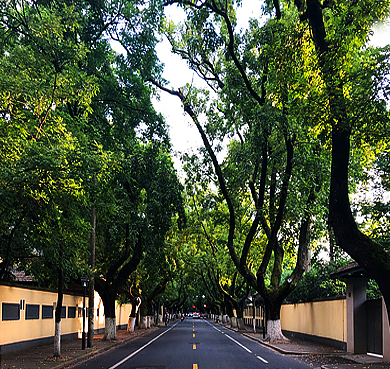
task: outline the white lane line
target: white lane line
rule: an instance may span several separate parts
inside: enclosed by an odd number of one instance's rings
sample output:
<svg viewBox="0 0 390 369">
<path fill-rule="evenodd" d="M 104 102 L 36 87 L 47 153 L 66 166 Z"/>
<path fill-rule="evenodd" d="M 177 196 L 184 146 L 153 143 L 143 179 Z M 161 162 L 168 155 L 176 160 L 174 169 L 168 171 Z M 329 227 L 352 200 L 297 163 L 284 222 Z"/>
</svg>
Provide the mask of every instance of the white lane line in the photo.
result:
<svg viewBox="0 0 390 369">
<path fill-rule="evenodd" d="M 119 362 L 109 368 L 110 369 L 114 369 L 118 367 L 131 358 L 148 346 L 155 341 L 168 332 L 178 324 L 177 322 L 175 325 L 163 332 L 159 335 L 147 343 L 143 346 L 126 357 Z"/>
<path fill-rule="evenodd" d="M 249 353 L 251 353 L 253 352 L 239 342 L 234 339 L 227 334 L 225 334 L 225 336 L 232 340 L 234 342 L 238 345 L 244 349 Z"/>
<path fill-rule="evenodd" d="M 219 332 L 221 332 L 221 330 L 217 328 L 210 324 L 210 326 Z"/>
<path fill-rule="evenodd" d="M 260 356 L 256 356 L 258 359 L 267 364 L 268 364 L 268 361 L 263 358 Z"/>
</svg>

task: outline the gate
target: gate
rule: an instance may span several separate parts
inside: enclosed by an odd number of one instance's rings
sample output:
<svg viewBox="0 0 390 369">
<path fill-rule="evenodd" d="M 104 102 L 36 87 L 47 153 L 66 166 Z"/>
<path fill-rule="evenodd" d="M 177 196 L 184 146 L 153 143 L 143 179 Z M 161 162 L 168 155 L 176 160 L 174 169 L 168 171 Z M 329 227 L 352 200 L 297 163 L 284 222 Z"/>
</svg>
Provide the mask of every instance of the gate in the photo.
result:
<svg viewBox="0 0 390 369">
<path fill-rule="evenodd" d="M 382 355 L 383 353 L 383 339 L 382 310 L 382 299 L 376 300 L 366 300 L 367 314 L 367 352 Z"/>
</svg>

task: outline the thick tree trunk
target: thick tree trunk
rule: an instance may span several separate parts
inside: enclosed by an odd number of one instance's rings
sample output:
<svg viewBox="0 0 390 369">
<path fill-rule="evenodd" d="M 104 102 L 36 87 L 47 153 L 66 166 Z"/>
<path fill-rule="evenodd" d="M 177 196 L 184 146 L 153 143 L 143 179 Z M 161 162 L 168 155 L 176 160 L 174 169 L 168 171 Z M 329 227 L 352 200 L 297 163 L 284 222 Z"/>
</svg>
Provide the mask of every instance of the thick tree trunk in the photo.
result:
<svg viewBox="0 0 390 369">
<path fill-rule="evenodd" d="M 54 357 L 60 357 L 61 353 L 61 321 L 59 322 L 56 321 L 55 324 L 54 344 Z"/>
<path fill-rule="evenodd" d="M 281 329 L 280 314 L 281 310 L 282 300 L 278 299 L 272 298 L 272 296 L 266 296 L 264 299 L 266 313 L 267 319 L 267 330 L 266 341 L 273 343 L 282 342 L 290 342 L 283 334 Z"/>
<path fill-rule="evenodd" d="M 103 301 L 105 318 L 105 330 L 103 340 L 109 341 L 114 340 L 116 340 L 116 327 L 115 304 L 115 295 L 112 295 L 108 294 L 101 296 L 101 297 Z"/>
<path fill-rule="evenodd" d="M 224 306 L 225 304 L 226 313 L 229 317 L 230 318 L 234 317 L 233 307 L 229 299 L 225 294 L 224 296 Z"/>
<path fill-rule="evenodd" d="M 140 310 L 140 324 L 139 328 L 142 329 L 147 329 L 147 309 L 146 302 L 142 302 L 139 308 Z"/>
<path fill-rule="evenodd" d="M 329 217 L 334 233 L 337 244 L 357 261 L 378 284 L 387 306 L 390 306 L 390 255 L 386 253 L 382 245 L 377 244 L 368 237 L 359 231 L 351 211 L 348 194 L 348 177 L 349 145 L 349 133 L 344 130 L 340 130 L 334 127 L 332 138 L 332 165 L 330 199 L 330 212 Z M 388 307 L 387 311 L 390 320 L 390 310 Z"/>
<path fill-rule="evenodd" d="M 130 316 L 129 318 L 127 330 L 129 333 L 133 333 L 135 329 L 135 327 L 136 317 L 132 317 Z"/>
<path fill-rule="evenodd" d="M 105 330 L 103 340 L 108 341 L 116 340 L 117 339 L 116 334 L 116 318 L 114 317 L 110 317 L 106 316 L 105 319 Z"/>
<path fill-rule="evenodd" d="M 336 242 L 339 246 L 357 261 L 378 284 L 388 308 L 388 315 L 390 320 L 390 262 L 390 255 L 385 252 L 384 248 L 359 231 L 352 213 L 349 200 L 348 177 L 348 172 L 350 153 L 350 138 L 352 130 L 352 124 L 347 110 L 343 92 L 344 86 L 339 74 L 337 63 L 338 56 L 334 54 L 334 48 L 328 45 L 326 32 L 321 5 L 318 0 L 309 0 L 307 4 L 307 14 L 312 32 L 313 40 L 319 60 L 319 64 L 328 95 L 330 111 L 330 122 L 332 126 L 332 158 L 329 215 L 329 222 L 333 229 Z"/>
<path fill-rule="evenodd" d="M 243 312 L 243 307 L 241 302 L 238 302 L 236 306 L 236 310 L 237 318 L 236 317 L 237 324 L 237 328 L 240 330 L 246 330 L 246 329 L 243 316 L 244 310 Z"/>
<path fill-rule="evenodd" d="M 63 299 L 63 289 L 64 281 L 63 270 L 60 266 L 58 273 L 59 273 L 58 286 L 57 297 L 57 301 L 55 313 L 55 324 L 54 347 L 54 351 L 53 355 L 58 358 L 61 354 L 61 318 Z M 60 248 L 60 259 L 62 256 L 62 251 Z"/>
<path fill-rule="evenodd" d="M 94 296 L 95 288 L 94 275 L 93 273 L 90 278 L 89 287 L 88 314 L 88 326 L 87 343 L 87 347 L 93 347 L 94 327 Z M 95 251 L 96 229 L 96 213 L 95 206 L 93 206 L 91 212 L 91 227 L 90 250 L 90 262 L 89 262 L 92 273 L 95 268 Z"/>
</svg>

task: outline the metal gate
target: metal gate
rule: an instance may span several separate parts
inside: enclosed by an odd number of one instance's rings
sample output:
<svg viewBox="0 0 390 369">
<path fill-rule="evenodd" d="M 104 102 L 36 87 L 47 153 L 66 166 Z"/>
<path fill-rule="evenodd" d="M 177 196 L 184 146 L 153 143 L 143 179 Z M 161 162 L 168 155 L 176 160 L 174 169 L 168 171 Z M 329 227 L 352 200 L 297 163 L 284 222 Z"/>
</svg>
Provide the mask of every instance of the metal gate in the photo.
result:
<svg viewBox="0 0 390 369">
<path fill-rule="evenodd" d="M 367 314 L 367 352 L 382 355 L 383 353 L 383 339 L 382 310 L 382 299 L 376 300 L 366 300 Z"/>
</svg>

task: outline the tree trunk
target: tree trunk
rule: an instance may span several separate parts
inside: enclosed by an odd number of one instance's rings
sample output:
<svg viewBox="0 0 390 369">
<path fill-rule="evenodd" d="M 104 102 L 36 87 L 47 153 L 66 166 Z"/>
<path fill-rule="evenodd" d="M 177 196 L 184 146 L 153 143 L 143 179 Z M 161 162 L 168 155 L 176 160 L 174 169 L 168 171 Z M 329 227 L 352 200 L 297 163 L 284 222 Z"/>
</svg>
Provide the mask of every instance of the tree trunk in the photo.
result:
<svg viewBox="0 0 390 369">
<path fill-rule="evenodd" d="M 60 357 L 61 353 L 61 316 L 63 300 L 63 290 L 64 280 L 63 269 L 60 265 L 58 272 L 58 284 L 57 301 L 55 313 L 55 325 L 54 348 L 54 354 L 53 352 L 54 357 Z M 62 249 L 60 245 L 60 264 L 62 261 Z"/>
<path fill-rule="evenodd" d="M 116 327 L 115 304 L 115 294 L 102 294 L 101 297 L 103 301 L 105 318 L 105 330 L 103 340 L 107 341 L 116 340 Z"/>
<path fill-rule="evenodd" d="M 114 317 L 107 317 L 106 315 L 105 320 L 105 331 L 104 335 L 103 340 L 108 341 L 116 340 L 117 339 L 116 334 L 116 318 Z"/>
<path fill-rule="evenodd" d="M 94 327 L 94 299 L 95 285 L 94 280 L 95 258 L 95 251 L 96 229 L 96 210 L 94 204 L 91 211 L 91 227 L 90 250 L 90 266 L 92 273 L 89 284 L 89 289 L 88 312 L 88 328 L 87 343 L 87 347 L 93 347 Z"/>
<path fill-rule="evenodd" d="M 130 333 L 133 333 L 135 329 L 135 327 L 136 317 L 134 317 L 130 316 L 129 319 L 127 331 Z"/>
<path fill-rule="evenodd" d="M 142 302 L 139 309 L 140 309 L 140 323 L 139 328 L 142 329 L 147 329 L 147 309 L 146 302 Z"/>
<path fill-rule="evenodd" d="M 333 130 L 332 141 L 332 163 L 329 218 L 332 226 L 337 244 L 364 268 L 371 278 L 375 279 L 382 293 L 387 306 L 390 306 L 390 256 L 385 252 L 384 248 L 359 231 L 351 211 L 348 194 L 348 172 L 349 150 L 349 136 L 348 132 L 338 130 L 335 126 Z M 387 311 L 390 320 L 390 310 L 388 307 Z"/>
<path fill-rule="evenodd" d="M 224 295 L 224 303 L 226 311 L 226 313 L 229 317 L 230 318 L 234 317 L 233 307 L 231 303 L 226 295 Z"/>
<path fill-rule="evenodd" d="M 334 48 L 328 45 L 321 4 L 318 0 L 307 1 L 309 23 L 312 31 L 313 42 L 319 59 L 319 64 L 328 95 L 330 112 L 330 122 L 332 126 L 332 155 L 331 178 L 329 208 L 329 221 L 334 231 L 336 243 L 362 266 L 370 276 L 376 280 L 383 295 L 387 307 L 387 312 L 390 320 L 390 262 L 390 256 L 385 252 L 384 248 L 359 231 L 352 213 L 349 200 L 348 175 L 350 152 L 350 138 L 352 131 L 352 124 L 346 108 L 346 104 L 343 92 L 344 86 L 339 74 L 337 63 L 338 56 L 334 54 Z"/>
<path fill-rule="evenodd" d="M 61 353 L 61 321 L 59 322 L 56 321 L 55 324 L 54 347 L 54 352 L 53 356 L 56 357 L 60 357 Z"/>
<path fill-rule="evenodd" d="M 280 299 L 276 299 L 271 296 L 265 296 L 264 299 L 266 313 L 267 319 L 267 334 L 265 340 L 271 343 L 288 342 L 290 341 L 283 335 L 281 328 L 280 314 L 282 302 Z"/>
<path fill-rule="evenodd" d="M 240 330 L 246 330 L 246 329 L 243 316 L 244 311 L 243 308 L 243 302 L 239 301 L 238 300 L 235 306 L 237 316 L 236 320 L 237 324 L 237 328 Z"/>
</svg>

